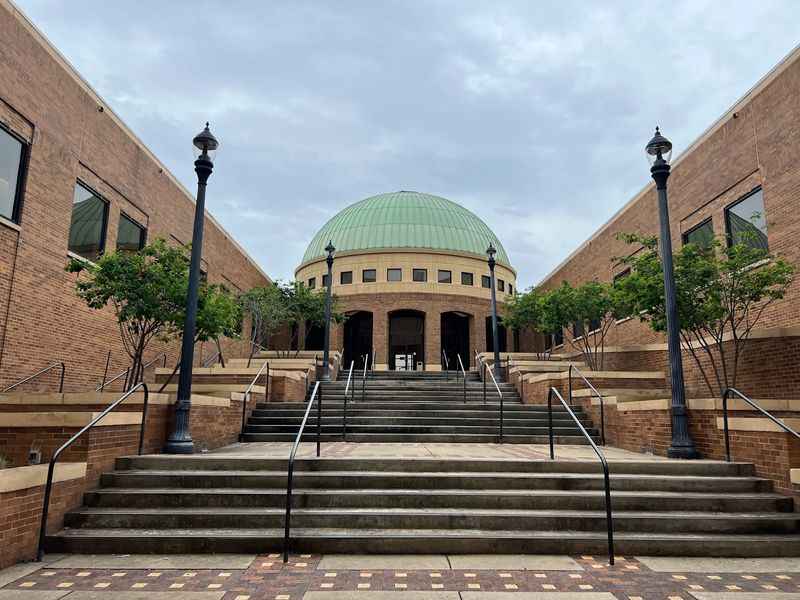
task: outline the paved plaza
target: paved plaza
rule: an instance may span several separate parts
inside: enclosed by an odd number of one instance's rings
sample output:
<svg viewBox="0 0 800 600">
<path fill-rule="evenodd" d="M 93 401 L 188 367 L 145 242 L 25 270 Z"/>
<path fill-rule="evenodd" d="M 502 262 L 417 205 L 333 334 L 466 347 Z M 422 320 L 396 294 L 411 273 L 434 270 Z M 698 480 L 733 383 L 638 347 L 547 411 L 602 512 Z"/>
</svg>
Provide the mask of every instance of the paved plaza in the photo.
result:
<svg viewBox="0 0 800 600">
<path fill-rule="evenodd" d="M 603 556 L 439 555 L 415 556 L 293 555 L 285 566 L 277 553 L 259 556 L 230 555 L 122 556 L 52 556 L 43 564 L 22 564 L 0 572 L 0 600 L 266 600 L 718 600 L 800 600 L 800 562 L 796 559 L 706 559 L 619 557 L 615 566 L 610 567 Z"/>
</svg>

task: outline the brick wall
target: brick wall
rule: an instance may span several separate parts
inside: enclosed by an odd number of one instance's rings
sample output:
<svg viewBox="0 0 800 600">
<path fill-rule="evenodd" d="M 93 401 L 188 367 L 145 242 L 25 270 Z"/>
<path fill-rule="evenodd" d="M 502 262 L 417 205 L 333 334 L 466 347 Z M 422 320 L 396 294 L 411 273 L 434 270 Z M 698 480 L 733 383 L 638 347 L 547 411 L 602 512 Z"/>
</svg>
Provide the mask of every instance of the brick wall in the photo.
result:
<svg viewBox="0 0 800 600">
<path fill-rule="evenodd" d="M 67 362 L 66 390 L 80 390 L 96 385 L 102 376 L 108 351 L 113 353 L 109 373 L 118 373 L 128 365 L 111 309 L 92 311 L 73 292 L 76 276 L 65 272 L 74 187 L 78 179 L 100 193 L 109 204 L 105 248 L 114 250 L 120 216 L 123 212 L 147 227 L 147 240 L 163 237 L 175 244 L 191 241 L 194 203 L 169 172 L 152 155 L 50 49 L 5 0 L 0 1 L 0 97 L 0 123 L 30 143 L 23 202 L 18 226 L 0 219 L 0 388 L 58 359 Z M 224 283 L 234 290 L 247 290 L 268 280 L 219 225 L 206 216 L 203 263 L 211 282 Z M 170 366 L 177 360 L 178 345 L 153 342 L 146 358 L 166 350 Z M 54 390 L 53 376 L 39 385 Z M 215 190 L 211 177 L 209 201 L 213 207 Z"/>
</svg>

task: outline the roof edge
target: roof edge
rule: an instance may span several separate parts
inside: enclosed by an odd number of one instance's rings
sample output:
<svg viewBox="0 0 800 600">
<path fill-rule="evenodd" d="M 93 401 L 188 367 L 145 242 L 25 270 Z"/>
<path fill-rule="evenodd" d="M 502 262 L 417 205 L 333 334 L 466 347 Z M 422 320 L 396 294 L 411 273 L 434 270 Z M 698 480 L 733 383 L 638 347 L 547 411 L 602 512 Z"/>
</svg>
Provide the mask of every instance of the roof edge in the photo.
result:
<svg viewBox="0 0 800 600">
<path fill-rule="evenodd" d="M 103 106 L 105 114 L 109 115 L 112 119 L 133 142 L 167 175 L 170 180 L 189 200 L 192 204 L 196 204 L 195 198 L 174 175 L 131 129 L 113 109 L 110 105 L 91 85 L 49 39 L 12 0 L 0 0 L 0 6 L 4 7 L 34 35 L 51 55 L 83 89 L 99 103 Z M 273 281 L 255 260 L 217 220 L 209 211 L 205 210 L 205 215 L 230 241 L 235 247 L 268 282 Z"/>
<path fill-rule="evenodd" d="M 672 161 L 672 168 L 676 167 L 701 144 L 717 131 L 736 112 L 748 104 L 784 71 L 800 58 L 800 44 L 798 44 L 762 77 L 726 111 L 709 126 Z M 632 198 L 619 209 L 588 238 L 575 249 L 534 286 L 538 287 L 548 281 L 562 269 L 574 258 L 611 226 L 615 221 L 635 204 L 649 191 L 654 187 L 655 183 L 651 181 L 646 185 Z"/>
</svg>

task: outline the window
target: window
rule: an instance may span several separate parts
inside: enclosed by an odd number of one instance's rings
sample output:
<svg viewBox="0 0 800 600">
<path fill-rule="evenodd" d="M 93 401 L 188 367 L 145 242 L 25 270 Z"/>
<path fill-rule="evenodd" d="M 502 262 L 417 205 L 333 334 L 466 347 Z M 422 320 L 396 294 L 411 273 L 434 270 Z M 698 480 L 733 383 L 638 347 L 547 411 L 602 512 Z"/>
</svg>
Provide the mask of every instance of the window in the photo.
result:
<svg viewBox="0 0 800 600">
<path fill-rule="evenodd" d="M 462 272 L 461 275 L 461 284 L 464 285 L 471 286 L 474 284 L 473 281 L 473 273 L 467 272 Z"/>
<path fill-rule="evenodd" d="M 513 287 L 511 283 L 509 283 L 508 286 L 508 292 L 509 294 L 513 294 Z"/>
<path fill-rule="evenodd" d="M 352 284 L 353 280 L 353 275 L 352 271 L 344 271 L 340 273 L 340 281 L 341 285 Z"/>
<path fill-rule="evenodd" d="M 707 219 L 707 220 L 695 226 L 682 235 L 683 245 L 691 243 L 696 245 L 701 248 L 709 248 L 714 239 L 714 235 L 712 219 Z"/>
<path fill-rule="evenodd" d="M 108 212 L 108 205 L 102 198 L 79 183 L 75 187 L 69 238 L 69 251 L 89 260 L 95 260 L 103 253 Z"/>
<path fill-rule="evenodd" d="M 201 267 L 199 271 L 199 278 L 201 283 L 207 283 L 208 281 L 208 275 L 207 270 Z"/>
<path fill-rule="evenodd" d="M 595 319 L 591 319 L 589 325 L 589 333 L 592 333 L 600 329 L 601 325 L 601 320 L 596 318 Z"/>
<path fill-rule="evenodd" d="M 397 282 L 402 281 L 402 269 L 398 268 L 388 268 L 387 271 L 387 281 L 392 282 Z"/>
<path fill-rule="evenodd" d="M 322 277 L 322 285 L 323 287 L 327 287 L 329 282 L 329 278 L 327 274 L 323 274 Z"/>
<path fill-rule="evenodd" d="M 578 339 L 584 335 L 584 331 L 583 322 L 578 321 L 573 323 L 572 329 L 573 339 Z"/>
<path fill-rule="evenodd" d="M 504 292 L 505 290 L 505 284 L 504 280 L 500 279 L 498 279 L 497 282 L 497 286 L 499 291 Z"/>
<path fill-rule="evenodd" d="M 726 226 L 729 245 L 743 243 L 752 247 L 768 250 L 767 226 L 764 208 L 762 190 L 759 188 L 730 206 L 725 211 Z"/>
<path fill-rule="evenodd" d="M 13 221 L 17 222 L 21 195 L 26 148 L 25 144 L 0 127 L 0 216 Z"/>
<path fill-rule="evenodd" d="M 414 268 L 412 272 L 412 278 L 414 282 L 427 282 L 427 269 Z"/>
<path fill-rule="evenodd" d="M 121 214 L 118 227 L 117 240 L 117 250 L 127 252 L 136 252 L 144 247 L 146 236 L 146 229 L 124 214 Z"/>
<path fill-rule="evenodd" d="M 311 289 L 315 289 L 316 285 L 316 278 L 314 277 L 312 277 L 308 279 L 308 288 Z"/>
<path fill-rule="evenodd" d="M 549 351 L 552 349 L 553 345 L 553 339 L 552 335 L 548 334 L 544 334 L 544 343 L 545 351 Z"/>
<path fill-rule="evenodd" d="M 438 283 L 445 283 L 449 284 L 452 283 L 452 272 L 449 270 L 438 270 Z"/>
<path fill-rule="evenodd" d="M 491 280 L 490 276 L 485 275 L 481 275 L 481 284 L 483 288 L 487 288 L 487 289 L 491 288 Z"/>
<path fill-rule="evenodd" d="M 563 334 L 563 330 L 559 329 L 558 331 L 553 333 L 553 343 L 554 347 L 560 346 L 563 345 L 564 341 Z"/>
<path fill-rule="evenodd" d="M 372 283 L 376 282 L 376 269 L 363 269 L 362 272 L 362 282 L 367 283 Z"/>
</svg>

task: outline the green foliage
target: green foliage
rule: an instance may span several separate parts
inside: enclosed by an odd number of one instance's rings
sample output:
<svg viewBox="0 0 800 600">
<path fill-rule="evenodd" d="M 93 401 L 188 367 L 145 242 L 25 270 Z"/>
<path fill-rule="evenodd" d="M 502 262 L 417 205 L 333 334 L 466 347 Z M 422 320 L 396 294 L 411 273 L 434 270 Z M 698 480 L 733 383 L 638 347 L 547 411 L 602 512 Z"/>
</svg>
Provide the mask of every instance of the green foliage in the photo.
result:
<svg viewBox="0 0 800 600">
<path fill-rule="evenodd" d="M 283 293 L 278 285 L 268 285 L 261 287 L 256 287 L 240 295 L 239 301 L 242 311 L 250 317 L 252 335 L 251 340 L 254 344 L 251 348 L 251 355 L 257 346 L 266 347 L 270 336 L 288 322 L 288 311 L 283 299 Z"/>
<path fill-rule="evenodd" d="M 534 287 L 522 293 L 516 293 L 506 301 L 503 316 L 503 324 L 508 327 L 514 330 L 521 331 L 525 329 L 540 330 L 541 306 L 540 308 L 541 295 Z"/>
<path fill-rule="evenodd" d="M 752 330 L 770 303 L 783 298 L 794 274 L 794 267 L 765 248 L 742 242 L 727 247 L 715 238 L 706 248 L 688 243 L 673 254 L 677 306 L 683 347 L 690 352 L 702 374 L 710 393 L 715 396 L 728 386 L 734 387 L 741 355 Z M 619 261 L 631 267 L 631 274 L 616 283 L 621 303 L 628 314 L 637 315 L 657 332 L 666 331 L 666 320 L 663 275 L 656 238 L 634 234 L 619 235 L 627 243 L 641 246 L 641 250 Z M 722 342 L 731 341 L 729 350 Z"/>
<path fill-rule="evenodd" d="M 242 325 L 242 313 L 241 306 L 238 300 L 224 285 L 214 284 L 202 284 L 199 291 L 195 341 L 218 341 L 222 336 L 235 339 L 240 336 Z"/>
<path fill-rule="evenodd" d="M 594 370 L 602 370 L 603 364 L 605 338 L 612 323 L 622 314 L 615 287 L 610 284 L 592 281 L 574 287 L 566 281 L 560 286 L 541 295 L 539 306 L 539 324 L 541 331 L 548 332 L 558 331 L 578 325 L 582 334 L 575 338 L 571 335 L 567 337 L 572 347 L 580 351 L 589 367 Z"/>
</svg>

